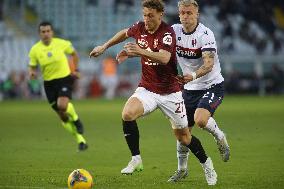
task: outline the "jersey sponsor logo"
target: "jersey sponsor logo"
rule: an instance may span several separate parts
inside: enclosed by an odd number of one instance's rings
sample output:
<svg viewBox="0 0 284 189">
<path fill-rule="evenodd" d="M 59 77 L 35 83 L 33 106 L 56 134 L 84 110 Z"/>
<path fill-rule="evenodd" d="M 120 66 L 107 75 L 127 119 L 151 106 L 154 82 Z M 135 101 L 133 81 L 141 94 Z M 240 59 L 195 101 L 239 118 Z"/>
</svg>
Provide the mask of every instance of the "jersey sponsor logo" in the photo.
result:
<svg viewBox="0 0 284 189">
<path fill-rule="evenodd" d="M 166 34 L 163 38 L 163 43 L 167 45 L 171 45 L 172 43 L 172 35 L 171 37 L 170 33 L 164 33 Z"/>
<path fill-rule="evenodd" d="M 179 57 L 181 57 L 189 59 L 197 59 L 202 57 L 202 55 L 201 48 L 193 49 L 191 49 L 183 47 L 177 45 L 176 48 L 176 52 Z"/>
<path fill-rule="evenodd" d="M 207 30 L 203 33 L 207 35 L 208 35 L 208 31 Z"/>
<path fill-rule="evenodd" d="M 137 42 L 138 44 L 141 48 L 147 48 L 148 46 L 148 42 L 145 40 L 147 39 L 141 38 L 140 39 L 139 38 Z M 141 37 L 142 37 L 142 36 L 141 35 Z"/>
</svg>

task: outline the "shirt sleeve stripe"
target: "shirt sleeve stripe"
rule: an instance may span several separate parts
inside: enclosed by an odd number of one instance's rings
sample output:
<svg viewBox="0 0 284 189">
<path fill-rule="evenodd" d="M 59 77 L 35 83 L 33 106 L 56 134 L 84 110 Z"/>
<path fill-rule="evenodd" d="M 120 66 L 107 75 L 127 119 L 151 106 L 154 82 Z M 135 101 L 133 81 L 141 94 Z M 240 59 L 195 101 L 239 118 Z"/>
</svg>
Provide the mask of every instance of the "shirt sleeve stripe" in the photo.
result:
<svg viewBox="0 0 284 189">
<path fill-rule="evenodd" d="M 216 49 L 214 48 L 205 48 L 201 49 L 203 51 L 201 52 L 208 51 L 212 51 L 216 52 Z"/>
</svg>

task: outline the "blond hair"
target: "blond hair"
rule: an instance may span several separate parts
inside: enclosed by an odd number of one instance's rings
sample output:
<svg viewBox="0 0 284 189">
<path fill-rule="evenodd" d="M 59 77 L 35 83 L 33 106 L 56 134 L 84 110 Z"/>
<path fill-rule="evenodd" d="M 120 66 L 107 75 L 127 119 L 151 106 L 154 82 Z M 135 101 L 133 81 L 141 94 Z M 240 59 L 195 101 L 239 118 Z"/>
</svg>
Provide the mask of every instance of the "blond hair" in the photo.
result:
<svg viewBox="0 0 284 189">
<path fill-rule="evenodd" d="M 188 6 L 193 5 L 198 8 L 199 8 L 199 6 L 196 0 L 180 0 L 178 3 L 178 7 L 183 6 Z"/>
</svg>

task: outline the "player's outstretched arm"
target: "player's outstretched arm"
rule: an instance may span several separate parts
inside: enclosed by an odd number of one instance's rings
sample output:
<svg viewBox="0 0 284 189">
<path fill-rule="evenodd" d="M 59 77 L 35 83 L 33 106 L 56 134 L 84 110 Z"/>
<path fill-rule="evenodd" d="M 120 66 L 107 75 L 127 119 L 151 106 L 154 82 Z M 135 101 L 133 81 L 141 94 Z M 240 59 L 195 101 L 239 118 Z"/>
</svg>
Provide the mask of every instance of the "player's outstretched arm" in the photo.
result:
<svg viewBox="0 0 284 189">
<path fill-rule="evenodd" d="M 133 43 L 125 43 L 127 44 L 123 47 L 126 49 L 127 53 L 130 53 L 139 56 L 144 56 L 150 59 L 155 62 L 157 62 L 163 64 L 167 64 L 169 61 L 171 57 L 171 53 L 165 50 L 161 50 L 158 52 L 151 52 L 147 50 L 140 48 L 137 44 Z"/>
<path fill-rule="evenodd" d="M 127 39 L 128 38 L 127 33 L 128 29 L 124 29 L 115 34 L 112 38 L 102 45 L 100 46 L 95 47 L 90 53 L 89 55 L 91 59 L 92 56 L 93 57 L 97 57 L 104 53 L 104 51 L 108 48 L 117 44 Z"/>
</svg>

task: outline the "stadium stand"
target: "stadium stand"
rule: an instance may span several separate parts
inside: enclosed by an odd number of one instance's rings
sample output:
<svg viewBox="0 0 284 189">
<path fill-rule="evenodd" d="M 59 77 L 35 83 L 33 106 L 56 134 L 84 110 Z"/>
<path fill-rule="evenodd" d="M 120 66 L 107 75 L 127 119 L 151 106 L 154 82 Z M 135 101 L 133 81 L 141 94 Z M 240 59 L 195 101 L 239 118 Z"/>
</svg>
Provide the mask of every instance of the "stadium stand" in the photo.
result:
<svg viewBox="0 0 284 189">
<path fill-rule="evenodd" d="M 101 66 L 93 61 L 101 62 L 101 59 L 89 61 L 88 57 L 88 53 L 94 46 L 102 43 L 120 29 L 128 27 L 140 19 L 141 19 L 140 1 L 118 0 L 88 0 L 84 1 L 72 0 L 65 0 L 55 1 L 51 0 L 39 1 L 35 0 L 19 1 L 13 2 L 6 0 L 0 6 L 0 47 L 2 52 L 0 53 L 1 71 L 0 82 L 7 79 L 9 74 L 13 71 L 21 72 L 27 69 L 28 56 L 28 52 L 33 43 L 38 40 L 36 30 L 37 24 L 42 20 L 48 20 L 52 22 L 55 28 L 56 34 L 64 38 L 71 40 L 76 48 L 80 51 L 81 57 L 81 61 L 80 68 L 87 77 L 83 79 L 84 90 L 88 91 L 88 86 L 94 74 L 99 75 Z M 273 0 L 269 1 L 259 0 L 241 0 L 237 1 L 231 0 L 199 0 L 201 11 L 200 21 L 213 30 L 218 43 L 220 57 L 222 62 L 223 71 L 226 78 L 228 92 L 248 92 L 257 93 L 263 95 L 270 92 L 283 93 L 283 87 L 279 89 L 272 89 L 275 84 L 274 80 L 282 80 L 278 85 L 283 86 L 284 30 L 284 2 Z M 166 6 L 166 20 L 170 23 L 174 23 L 178 22 L 177 7 L 176 0 L 165 0 Z M 139 64 L 133 64 L 136 60 L 134 59 L 118 67 L 122 79 L 125 79 L 124 73 L 133 73 L 141 68 Z M 107 55 L 114 55 L 123 47 L 119 45 L 109 50 Z M 279 75 L 278 79 L 273 78 L 273 71 Z M 237 89 L 231 90 L 232 83 Z M 138 79 L 129 86 L 136 85 Z M 82 91 L 80 97 L 87 93 Z M 19 31 L 25 35 L 18 35 Z M 135 75 L 134 78 L 140 78 Z"/>
</svg>

